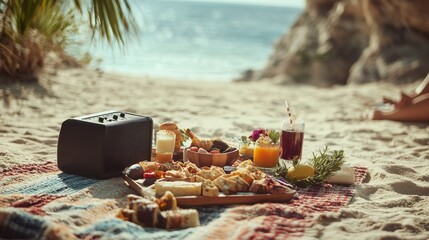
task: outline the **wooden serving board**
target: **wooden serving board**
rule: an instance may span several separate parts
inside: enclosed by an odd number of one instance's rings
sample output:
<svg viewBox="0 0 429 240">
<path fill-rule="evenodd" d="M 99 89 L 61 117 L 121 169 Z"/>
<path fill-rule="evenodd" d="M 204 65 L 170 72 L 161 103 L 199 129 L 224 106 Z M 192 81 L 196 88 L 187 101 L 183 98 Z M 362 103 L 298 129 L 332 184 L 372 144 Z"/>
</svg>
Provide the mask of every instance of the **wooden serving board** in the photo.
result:
<svg viewBox="0 0 429 240">
<path fill-rule="evenodd" d="M 292 191 L 282 194 L 257 194 L 249 192 L 240 192 L 236 194 L 232 195 L 225 195 L 221 193 L 218 197 L 194 196 L 177 196 L 176 198 L 178 206 L 183 207 L 203 206 L 214 205 L 223 205 L 246 204 L 250 204 L 266 202 L 287 202 L 291 200 L 294 196 L 296 192 L 295 190 L 290 190 Z M 123 178 L 124 177 L 126 184 L 139 194 L 144 197 L 151 198 L 154 194 L 150 188 L 150 187 L 145 188 L 124 174 Z"/>
</svg>

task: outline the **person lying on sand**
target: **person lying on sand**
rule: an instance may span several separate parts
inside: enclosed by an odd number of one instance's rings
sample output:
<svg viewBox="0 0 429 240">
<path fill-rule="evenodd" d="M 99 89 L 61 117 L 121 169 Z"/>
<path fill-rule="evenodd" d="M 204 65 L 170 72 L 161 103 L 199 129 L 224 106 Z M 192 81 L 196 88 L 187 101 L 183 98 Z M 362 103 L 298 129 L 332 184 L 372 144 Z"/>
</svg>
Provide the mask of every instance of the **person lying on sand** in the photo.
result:
<svg viewBox="0 0 429 240">
<path fill-rule="evenodd" d="M 409 95 L 402 92 L 401 97 L 399 101 L 395 101 L 391 99 L 387 98 L 383 98 L 383 102 L 386 104 L 393 104 L 393 110 L 389 111 L 385 111 L 375 110 L 372 115 L 372 120 L 389 120 L 398 121 L 421 122 L 429 122 L 429 73 L 421 84 L 417 87 L 415 91 Z"/>
</svg>

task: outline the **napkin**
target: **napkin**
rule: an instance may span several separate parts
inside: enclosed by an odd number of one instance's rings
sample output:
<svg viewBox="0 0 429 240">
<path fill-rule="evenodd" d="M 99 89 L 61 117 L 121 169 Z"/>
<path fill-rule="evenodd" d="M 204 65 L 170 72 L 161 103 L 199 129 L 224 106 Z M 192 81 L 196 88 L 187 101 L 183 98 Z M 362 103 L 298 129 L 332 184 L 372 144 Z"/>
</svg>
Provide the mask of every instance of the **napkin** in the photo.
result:
<svg viewBox="0 0 429 240">
<path fill-rule="evenodd" d="M 342 165 L 341 169 L 339 171 L 335 172 L 335 174 L 327 179 L 328 184 L 329 183 L 336 184 L 343 184 L 345 185 L 354 184 L 355 180 L 355 176 L 354 171 L 350 166 L 346 165 Z"/>
</svg>

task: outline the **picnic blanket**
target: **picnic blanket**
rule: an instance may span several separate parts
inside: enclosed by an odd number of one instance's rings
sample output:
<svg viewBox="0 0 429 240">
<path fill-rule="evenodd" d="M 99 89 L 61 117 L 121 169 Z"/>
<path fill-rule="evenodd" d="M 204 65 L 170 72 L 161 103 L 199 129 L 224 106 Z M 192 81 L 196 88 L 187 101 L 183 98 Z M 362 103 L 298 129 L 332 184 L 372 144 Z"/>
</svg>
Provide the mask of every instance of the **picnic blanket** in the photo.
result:
<svg viewBox="0 0 429 240">
<path fill-rule="evenodd" d="M 323 214 L 338 211 L 350 202 L 354 194 L 356 185 L 362 183 L 368 168 L 355 166 L 355 185 L 344 186 L 327 184 L 305 188 L 298 189 L 295 197 L 288 203 L 264 203 L 251 205 L 229 206 L 214 206 L 197 208 L 200 216 L 201 227 L 170 231 L 152 228 L 143 228 L 132 223 L 123 221 L 115 218 L 118 209 L 125 206 L 125 196 L 133 191 L 125 186 L 121 177 L 108 180 L 96 180 L 63 173 L 57 168 L 55 162 L 47 162 L 43 164 L 28 164 L 0 170 L 0 238 L 13 239 L 38 239 L 43 238 L 66 239 L 101 239 L 105 238 L 136 239 L 269 239 L 286 239 L 302 237 L 306 230 L 318 222 Z"/>
</svg>

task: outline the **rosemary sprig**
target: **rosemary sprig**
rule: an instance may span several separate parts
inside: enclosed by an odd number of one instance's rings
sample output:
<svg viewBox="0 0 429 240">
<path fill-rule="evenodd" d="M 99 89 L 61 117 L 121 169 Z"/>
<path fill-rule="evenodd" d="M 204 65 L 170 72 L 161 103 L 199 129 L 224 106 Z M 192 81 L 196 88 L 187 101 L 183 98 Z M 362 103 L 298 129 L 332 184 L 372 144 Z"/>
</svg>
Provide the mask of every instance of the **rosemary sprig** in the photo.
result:
<svg viewBox="0 0 429 240">
<path fill-rule="evenodd" d="M 286 161 L 284 161 L 280 159 L 274 171 L 274 176 L 277 177 L 282 177 L 286 179 L 287 178 L 288 168 L 285 162 Z"/>
<path fill-rule="evenodd" d="M 298 186 L 303 187 L 314 185 L 318 185 L 323 183 L 331 176 L 337 171 L 340 170 L 344 162 L 344 150 L 335 150 L 330 153 L 327 145 L 322 150 L 318 150 L 318 153 L 313 153 L 313 157 L 309 161 L 309 165 L 313 166 L 315 170 L 315 175 L 302 180 L 298 180 L 287 178 L 287 173 L 288 169 L 285 163 L 280 164 L 281 160 L 275 171 L 276 175 L 287 179 L 291 183 Z"/>
<path fill-rule="evenodd" d="M 190 138 L 187 134 L 186 131 L 186 129 L 180 129 L 180 130 L 182 141 L 181 145 L 184 146 L 184 143 Z"/>
</svg>

